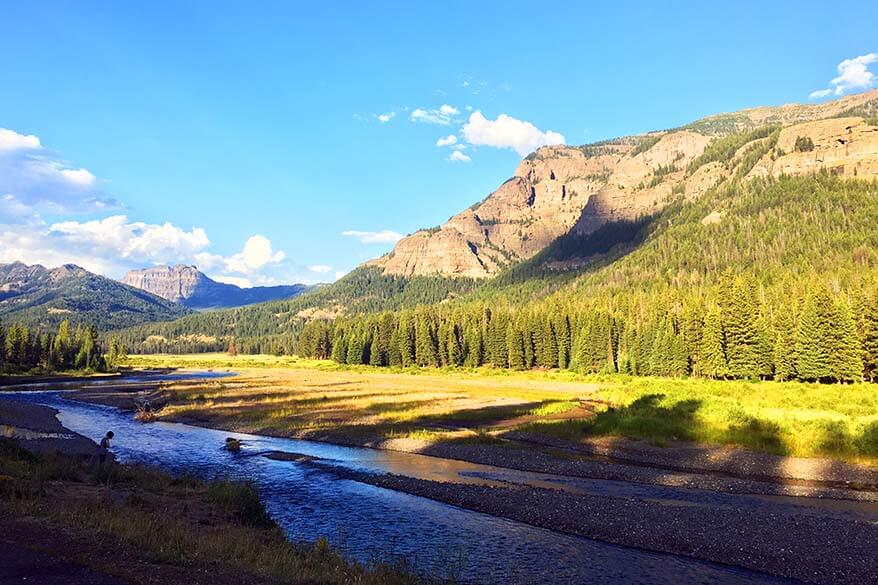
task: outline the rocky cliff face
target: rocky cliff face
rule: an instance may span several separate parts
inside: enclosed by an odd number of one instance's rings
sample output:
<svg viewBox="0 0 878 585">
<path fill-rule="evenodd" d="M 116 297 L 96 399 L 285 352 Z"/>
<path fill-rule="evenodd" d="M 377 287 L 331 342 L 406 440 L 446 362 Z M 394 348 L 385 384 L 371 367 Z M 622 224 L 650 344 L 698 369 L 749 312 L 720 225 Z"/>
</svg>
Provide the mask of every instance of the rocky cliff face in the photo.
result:
<svg viewBox="0 0 878 585">
<path fill-rule="evenodd" d="M 177 265 L 172 267 L 165 266 L 129 271 L 123 279 L 123 283 L 152 293 L 165 299 L 180 303 L 190 308 L 199 309 L 227 308 L 274 300 L 291 298 L 307 291 L 310 287 L 300 284 L 265 287 L 255 287 L 243 289 L 234 285 L 216 282 L 205 275 L 194 266 Z"/>
<path fill-rule="evenodd" d="M 558 237 L 572 230 L 587 234 L 609 221 L 635 218 L 658 212 L 675 196 L 697 197 L 739 171 L 737 163 L 753 152 L 753 142 L 742 146 L 730 161 L 709 163 L 692 168 L 692 164 L 716 138 L 769 125 L 783 126 L 774 148 L 767 149 L 746 177 L 810 173 L 824 168 L 848 177 L 878 176 L 878 128 L 870 117 L 878 115 L 878 90 L 817 105 L 788 105 L 777 107 L 762 107 L 709 117 L 678 129 L 618 139 L 580 147 L 554 146 L 541 148 L 521 161 L 513 176 L 481 202 L 453 217 L 436 230 L 421 230 L 399 241 L 392 252 L 368 263 L 382 267 L 385 273 L 405 276 L 430 275 L 483 278 L 492 276 L 507 266 L 532 257 Z M 799 136 L 813 139 L 815 149 L 807 152 L 795 151 L 795 141 Z"/>
<path fill-rule="evenodd" d="M 161 297 L 174 302 L 181 302 L 193 296 L 200 286 L 204 286 L 209 279 L 194 266 L 176 265 L 178 266 L 161 266 L 152 268 L 129 271 L 122 280 L 124 284 L 148 291 Z"/>
</svg>

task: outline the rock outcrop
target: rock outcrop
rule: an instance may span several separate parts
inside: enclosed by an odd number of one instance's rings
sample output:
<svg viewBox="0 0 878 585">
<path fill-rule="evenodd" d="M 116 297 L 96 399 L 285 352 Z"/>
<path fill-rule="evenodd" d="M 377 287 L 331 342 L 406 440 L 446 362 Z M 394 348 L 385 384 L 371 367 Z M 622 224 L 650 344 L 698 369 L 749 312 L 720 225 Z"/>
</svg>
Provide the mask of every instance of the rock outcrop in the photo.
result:
<svg viewBox="0 0 878 585">
<path fill-rule="evenodd" d="M 205 275 L 194 266 L 178 265 L 172 267 L 164 266 L 129 271 L 123 278 L 123 283 L 195 309 L 229 308 L 267 301 L 291 298 L 309 290 L 308 286 L 301 284 L 261 287 L 243 288 L 230 284 L 216 282 Z"/>
<path fill-rule="evenodd" d="M 385 274 L 409 276 L 424 275 L 482 278 L 493 276 L 507 266 L 529 259 L 557 238 L 569 232 L 589 233 L 611 220 L 634 219 L 660 211 L 674 196 L 697 198 L 736 173 L 753 143 L 744 144 L 729 161 L 692 165 L 712 141 L 726 135 L 771 125 L 783 126 L 776 143 L 747 172 L 747 177 L 810 173 L 824 169 L 849 177 L 878 176 L 878 130 L 873 117 L 878 115 L 878 90 L 815 105 L 790 104 L 778 107 L 762 107 L 709 117 L 677 129 L 617 139 L 580 147 L 548 146 L 533 152 L 519 164 L 513 176 L 481 202 L 449 219 L 441 227 L 416 232 L 399 241 L 392 252 L 368 263 L 382 267 Z M 797 151 L 794 143 L 799 136 L 812 139 L 814 151 Z"/>
</svg>

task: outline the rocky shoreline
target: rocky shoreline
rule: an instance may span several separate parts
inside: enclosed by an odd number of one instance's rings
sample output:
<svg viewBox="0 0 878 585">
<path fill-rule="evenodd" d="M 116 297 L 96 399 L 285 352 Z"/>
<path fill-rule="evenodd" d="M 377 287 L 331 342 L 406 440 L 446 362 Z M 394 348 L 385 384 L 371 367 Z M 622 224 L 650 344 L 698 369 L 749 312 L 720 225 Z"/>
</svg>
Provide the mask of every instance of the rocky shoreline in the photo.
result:
<svg viewBox="0 0 878 585">
<path fill-rule="evenodd" d="M 685 556 L 744 568 L 810 583 L 858 585 L 872 581 L 878 572 L 878 558 L 873 554 L 878 530 L 873 523 L 777 512 L 764 514 L 756 521 L 749 510 L 665 504 L 629 498 L 603 497 L 583 494 L 575 495 L 555 490 L 530 487 L 497 487 L 429 481 L 391 474 L 375 475 L 314 461 L 308 463 L 343 478 L 428 498 L 472 510 L 511 519 L 551 530 L 625 546 Z"/>
</svg>

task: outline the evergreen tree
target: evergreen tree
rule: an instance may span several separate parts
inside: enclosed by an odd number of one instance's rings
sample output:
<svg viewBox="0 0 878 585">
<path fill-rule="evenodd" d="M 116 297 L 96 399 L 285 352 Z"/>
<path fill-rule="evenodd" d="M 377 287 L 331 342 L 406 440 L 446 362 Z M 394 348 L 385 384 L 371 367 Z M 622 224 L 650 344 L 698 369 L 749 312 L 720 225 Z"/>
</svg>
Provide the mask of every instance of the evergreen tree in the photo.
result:
<svg viewBox="0 0 878 585">
<path fill-rule="evenodd" d="M 729 374 L 733 377 L 742 378 L 749 378 L 756 377 L 760 371 L 757 350 L 759 344 L 756 320 L 756 312 L 753 299 L 753 285 L 751 281 L 742 277 L 737 277 L 734 282 L 731 293 L 731 298 L 726 304 L 726 313 L 723 315 L 727 361 Z"/>
<path fill-rule="evenodd" d="M 508 368 L 515 370 L 520 370 L 524 368 L 525 360 L 524 355 L 523 338 L 518 328 L 513 323 L 509 323 L 507 327 L 507 340 Z"/>
<path fill-rule="evenodd" d="M 860 304 L 861 309 L 860 330 L 862 356 L 864 363 L 864 370 L 866 378 L 874 382 L 878 377 L 878 288 L 873 287 L 863 295 L 863 300 Z"/>
<path fill-rule="evenodd" d="M 795 369 L 798 377 L 803 380 L 810 381 L 817 381 L 832 377 L 831 362 L 831 352 L 835 344 L 831 318 L 834 308 L 828 292 L 823 287 L 813 288 L 807 295 L 804 302 L 796 333 L 795 357 L 796 355 Z"/>
<path fill-rule="evenodd" d="M 774 376 L 776 380 L 783 381 L 792 379 L 796 375 L 795 368 L 795 356 L 794 329 L 792 320 L 788 312 L 784 311 L 779 316 L 775 330 L 775 342 L 773 350 Z"/>
<path fill-rule="evenodd" d="M 833 326 L 835 345 L 832 352 L 831 369 L 833 378 L 841 382 L 862 380 L 863 374 L 863 362 L 861 349 L 856 327 L 849 305 L 842 301 L 836 304 Z"/>
<path fill-rule="evenodd" d="M 722 317 L 717 307 L 712 307 L 705 315 L 699 352 L 699 364 L 700 374 L 709 378 L 720 379 L 728 376 L 728 368 L 725 353 L 722 323 Z"/>
</svg>

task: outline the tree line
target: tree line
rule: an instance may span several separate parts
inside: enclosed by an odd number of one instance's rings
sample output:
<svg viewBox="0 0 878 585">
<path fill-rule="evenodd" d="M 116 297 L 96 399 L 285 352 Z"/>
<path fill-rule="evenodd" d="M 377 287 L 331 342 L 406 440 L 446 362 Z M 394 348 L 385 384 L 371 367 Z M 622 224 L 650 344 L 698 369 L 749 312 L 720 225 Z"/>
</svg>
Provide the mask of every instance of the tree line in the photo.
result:
<svg viewBox="0 0 878 585">
<path fill-rule="evenodd" d="M 298 337 L 297 352 L 306 357 L 329 358 L 343 364 L 369 364 L 374 366 L 475 367 L 486 365 L 509 369 L 558 368 L 587 373 L 625 373 L 634 375 L 695 376 L 718 379 L 762 379 L 843 382 L 878 379 L 878 286 L 856 291 L 835 291 L 815 277 L 798 291 L 789 290 L 786 298 L 770 294 L 751 276 L 726 270 L 717 286 L 699 294 L 668 290 L 658 294 L 636 292 L 589 300 L 553 298 L 522 307 L 481 303 L 447 308 L 437 305 L 307 324 Z"/>
<path fill-rule="evenodd" d="M 9 373 L 36 372 L 54 372 L 74 369 L 79 370 L 106 371 L 114 369 L 127 355 L 126 349 L 115 336 L 110 337 L 103 346 L 96 325 L 80 323 L 74 326 L 66 319 L 60 323 L 56 332 L 50 333 L 31 329 L 20 323 L 16 322 L 6 326 L 0 322 L 0 372 Z"/>
</svg>

